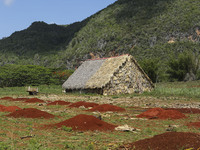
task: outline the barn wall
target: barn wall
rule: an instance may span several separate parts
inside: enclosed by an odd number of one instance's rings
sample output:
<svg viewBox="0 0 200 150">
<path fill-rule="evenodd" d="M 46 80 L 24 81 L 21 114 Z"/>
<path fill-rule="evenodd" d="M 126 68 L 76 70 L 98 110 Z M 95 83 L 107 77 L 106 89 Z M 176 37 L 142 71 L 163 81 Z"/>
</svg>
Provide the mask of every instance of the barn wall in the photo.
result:
<svg viewBox="0 0 200 150">
<path fill-rule="evenodd" d="M 100 95 L 104 94 L 102 92 L 103 90 L 99 88 L 94 88 L 96 89 L 72 89 L 74 90 L 70 89 L 65 89 L 65 92 L 68 93 L 81 93 L 79 94 L 84 93 L 91 93 L 102 94 Z"/>
<path fill-rule="evenodd" d="M 125 62 L 118 72 L 116 72 L 109 83 L 104 87 L 103 92 L 104 95 L 111 95 L 125 93 L 130 93 L 128 94 L 135 93 L 141 93 L 145 91 L 151 91 L 153 88 L 149 80 L 147 80 L 147 79 L 143 73 L 133 61 L 132 62 L 130 57 L 129 56 L 129 60 Z"/>
</svg>

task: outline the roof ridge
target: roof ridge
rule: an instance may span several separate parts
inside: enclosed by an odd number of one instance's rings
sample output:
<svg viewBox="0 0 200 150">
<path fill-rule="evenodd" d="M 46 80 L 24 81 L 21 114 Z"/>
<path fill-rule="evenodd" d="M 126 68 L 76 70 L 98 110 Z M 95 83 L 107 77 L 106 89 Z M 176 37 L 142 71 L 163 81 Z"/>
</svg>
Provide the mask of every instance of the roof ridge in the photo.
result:
<svg viewBox="0 0 200 150">
<path fill-rule="evenodd" d="M 98 60 L 102 60 L 111 58 L 115 58 L 127 55 L 128 56 L 130 55 L 128 54 L 124 54 L 122 55 L 109 57 L 98 58 L 92 59 L 87 59 L 86 61 Z"/>
</svg>

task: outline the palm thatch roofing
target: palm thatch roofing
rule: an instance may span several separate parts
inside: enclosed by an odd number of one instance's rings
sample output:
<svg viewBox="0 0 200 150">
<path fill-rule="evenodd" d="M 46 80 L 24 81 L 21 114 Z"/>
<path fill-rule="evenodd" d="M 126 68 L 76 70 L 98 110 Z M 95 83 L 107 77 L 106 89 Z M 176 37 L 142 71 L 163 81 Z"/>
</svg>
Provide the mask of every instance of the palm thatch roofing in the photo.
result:
<svg viewBox="0 0 200 150">
<path fill-rule="evenodd" d="M 108 82 L 109 84 L 110 79 L 113 77 L 114 73 L 118 71 L 123 65 L 125 62 L 131 59 L 136 64 L 153 86 L 153 84 L 149 78 L 144 72 L 133 57 L 134 56 L 127 55 L 123 55 L 121 56 L 106 58 L 104 58 L 92 60 L 88 60 L 83 63 L 68 79 L 68 80 L 64 82 L 63 87 L 65 89 L 75 90 L 84 89 L 90 89 L 101 88 L 105 87 Z"/>
</svg>

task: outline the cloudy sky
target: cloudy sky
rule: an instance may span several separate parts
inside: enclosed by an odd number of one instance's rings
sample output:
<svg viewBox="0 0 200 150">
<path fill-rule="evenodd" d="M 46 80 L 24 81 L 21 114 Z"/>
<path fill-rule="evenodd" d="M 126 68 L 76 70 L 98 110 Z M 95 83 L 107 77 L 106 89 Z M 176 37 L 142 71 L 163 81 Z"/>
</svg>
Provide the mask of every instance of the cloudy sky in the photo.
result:
<svg viewBox="0 0 200 150">
<path fill-rule="evenodd" d="M 32 22 L 37 21 L 43 21 L 50 24 L 50 23 L 63 24 L 69 24 L 78 21 L 80 21 L 88 17 L 102 9 L 115 2 L 117 0 L 0 0 L 0 39 L 4 37 L 6 37 L 10 36 L 13 32 L 22 30 L 26 28 L 31 25 Z"/>
</svg>

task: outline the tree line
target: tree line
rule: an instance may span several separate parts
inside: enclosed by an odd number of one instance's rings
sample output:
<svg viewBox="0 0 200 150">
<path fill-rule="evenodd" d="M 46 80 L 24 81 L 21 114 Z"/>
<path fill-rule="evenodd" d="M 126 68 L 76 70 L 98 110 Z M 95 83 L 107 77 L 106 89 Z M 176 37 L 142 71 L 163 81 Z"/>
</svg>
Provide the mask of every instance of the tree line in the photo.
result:
<svg viewBox="0 0 200 150">
<path fill-rule="evenodd" d="M 46 84 L 47 85 L 53 84 L 60 85 L 73 73 L 73 70 L 66 70 L 47 68 L 42 66 L 32 65 L 22 65 L 8 64 L 10 65 L 5 65 L 1 67 L 0 68 L 0 87 L 6 87 L 25 86 L 31 85 L 33 86 L 42 85 Z"/>
</svg>

